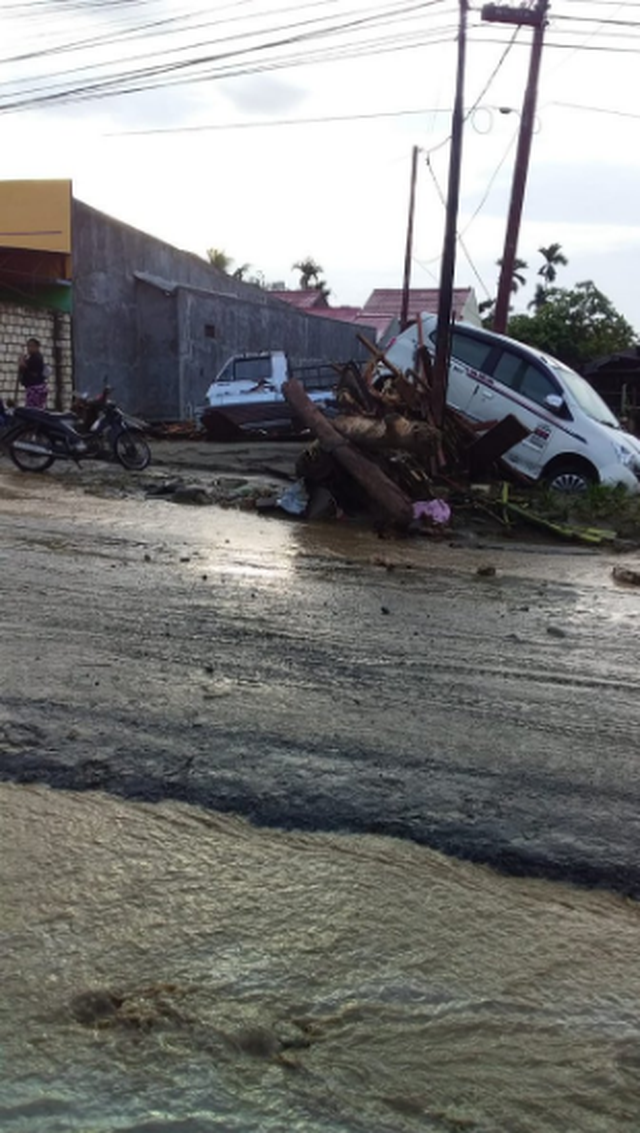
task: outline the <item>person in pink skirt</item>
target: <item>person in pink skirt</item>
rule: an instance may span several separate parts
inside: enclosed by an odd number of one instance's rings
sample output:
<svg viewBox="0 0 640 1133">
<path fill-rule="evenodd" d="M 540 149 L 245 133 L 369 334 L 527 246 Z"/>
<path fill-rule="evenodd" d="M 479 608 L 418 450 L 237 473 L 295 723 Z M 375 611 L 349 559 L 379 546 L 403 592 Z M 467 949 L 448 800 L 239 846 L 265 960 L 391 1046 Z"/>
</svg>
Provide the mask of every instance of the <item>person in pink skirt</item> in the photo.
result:
<svg viewBox="0 0 640 1133">
<path fill-rule="evenodd" d="M 45 409 L 48 393 L 46 370 L 38 339 L 31 338 L 27 341 L 26 352 L 19 360 L 19 377 L 20 383 L 25 389 L 25 403 L 27 407 Z"/>
</svg>

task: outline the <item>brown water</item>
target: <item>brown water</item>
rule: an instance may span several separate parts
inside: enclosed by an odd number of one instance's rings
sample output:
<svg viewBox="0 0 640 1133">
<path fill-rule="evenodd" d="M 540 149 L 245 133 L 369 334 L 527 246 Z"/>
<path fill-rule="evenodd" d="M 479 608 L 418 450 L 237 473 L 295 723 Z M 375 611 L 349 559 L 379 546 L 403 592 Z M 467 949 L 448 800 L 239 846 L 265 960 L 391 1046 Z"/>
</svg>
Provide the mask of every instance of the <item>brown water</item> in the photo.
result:
<svg viewBox="0 0 640 1133">
<path fill-rule="evenodd" d="M 397 839 L 369 836 L 283 833 L 171 801 L 152 806 L 101 795 L 3 783 L 0 787 L 0 953 L 2 960 L 0 1119 L 1 1133 L 221 1133 L 429 1133 L 635 1133 L 640 1127 L 640 976 L 637 962 L 638 906 L 621 898 L 542 881 L 508 878 Z M 0 755 L 114 760 L 120 749 L 144 750 L 143 767 L 154 773 L 162 749 L 176 745 L 177 759 L 211 759 L 231 779 L 232 769 L 205 736 L 260 736 L 265 724 L 291 744 L 265 761 L 264 793 L 288 790 L 274 771 L 305 747 L 310 721 L 326 746 L 392 744 L 399 735 L 420 770 L 424 735 L 464 755 L 464 775 L 445 790 L 443 808 L 467 829 L 500 819 L 499 771 L 513 766 L 513 786 L 503 805 L 526 844 L 544 824 L 546 799 L 537 782 L 525 792 L 519 777 L 530 765 L 554 775 L 553 752 L 584 792 L 585 809 L 617 783 L 636 783 L 637 594 L 614 587 L 606 558 L 577 554 L 382 543 L 366 530 L 278 522 L 214 509 L 185 510 L 160 501 L 97 499 L 61 489 L 55 478 L 0 474 L 1 558 L 5 587 Z M 316 755 L 308 773 L 329 799 L 339 780 Z M 611 847 L 584 826 L 582 852 L 605 858 Z M 398 763 L 380 788 L 380 808 L 390 804 L 394 776 L 412 774 Z M 497 576 L 480 582 L 474 572 L 489 561 Z M 588 764 L 598 747 L 595 719 L 607 760 Z M 547 635 L 549 621 L 564 627 L 566 639 Z M 561 845 L 562 823 L 550 828 Z"/>
<path fill-rule="evenodd" d="M 150 805 L 121 802 L 99 794 L 70 794 L 4 784 L 0 789 L 3 987 L 0 1026 L 4 1063 L 0 1128 L 13 1131 L 204 1130 L 464 1130 L 476 1133 L 606 1133 L 637 1129 L 640 1118 L 640 973 L 637 962 L 638 907 L 621 899 L 546 883 L 505 878 L 411 845 L 386 838 L 288 834 L 254 829 L 242 821 L 174 804 Z M 105 992 L 96 1013 L 81 995 L 91 990 Z"/>
</svg>

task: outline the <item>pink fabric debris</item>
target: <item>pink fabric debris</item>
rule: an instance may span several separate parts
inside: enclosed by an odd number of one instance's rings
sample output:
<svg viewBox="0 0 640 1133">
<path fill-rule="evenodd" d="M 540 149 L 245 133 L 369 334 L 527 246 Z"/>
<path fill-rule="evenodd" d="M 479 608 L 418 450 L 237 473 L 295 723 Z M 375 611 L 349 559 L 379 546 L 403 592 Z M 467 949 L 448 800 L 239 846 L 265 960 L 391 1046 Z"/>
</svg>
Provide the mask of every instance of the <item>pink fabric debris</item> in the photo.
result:
<svg viewBox="0 0 640 1133">
<path fill-rule="evenodd" d="M 424 517 L 437 524 L 444 524 L 448 523 L 451 517 L 451 510 L 446 501 L 439 499 L 435 499 L 427 501 L 416 501 L 413 505 L 413 515 L 415 520 Z"/>
</svg>

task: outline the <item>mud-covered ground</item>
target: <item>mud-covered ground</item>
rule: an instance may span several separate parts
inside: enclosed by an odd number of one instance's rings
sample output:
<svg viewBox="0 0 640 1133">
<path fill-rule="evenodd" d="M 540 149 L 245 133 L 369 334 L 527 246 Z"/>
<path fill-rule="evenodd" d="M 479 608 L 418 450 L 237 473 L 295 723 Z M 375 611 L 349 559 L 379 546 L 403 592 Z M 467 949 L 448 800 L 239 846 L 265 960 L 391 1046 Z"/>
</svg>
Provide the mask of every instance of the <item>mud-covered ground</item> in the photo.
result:
<svg viewBox="0 0 640 1133">
<path fill-rule="evenodd" d="M 0 777 L 152 800 L 174 797 L 284 828 L 385 832 L 511 871 L 602 885 L 640 896 L 640 781 L 637 738 L 640 709 L 638 590 L 617 586 L 611 575 L 615 556 L 557 545 L 521 546 L 462 536 L 455 542 L 379 540 L 368 527 L 343 522 L 309 524 L 273 514 L 184 505 L 145 493 L 172 478 L 213 491 L 226 476 L 228 495 L 254 481 L 269 484 L 291 473 L 296 446 L 155 446 L 155 467 L 137 480 L 109 468 L 58 468 L 40 477 L 16 473 L 5 458 L 0 464 L 3 695 L 0 716 Z"/>
</svg>

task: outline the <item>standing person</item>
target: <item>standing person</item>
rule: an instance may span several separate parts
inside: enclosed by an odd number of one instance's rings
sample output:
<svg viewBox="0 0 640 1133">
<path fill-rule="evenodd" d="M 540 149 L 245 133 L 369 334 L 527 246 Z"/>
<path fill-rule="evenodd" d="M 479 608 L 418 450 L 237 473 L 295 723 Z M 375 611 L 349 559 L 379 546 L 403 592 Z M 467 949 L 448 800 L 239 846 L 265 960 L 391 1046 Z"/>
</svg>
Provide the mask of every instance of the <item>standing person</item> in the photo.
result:
<svg viewBox="0 0 640 1133">
<path fill-rule="evenodd" d="M 47 376 L 46 369 L 40 347 L 40 341 L 35 338 L 31 338 L 27 341 L 26 352 L 19 360 L 19 381 L 25 388 L 25 403 L 28 407 L 45 409 L 48 393 Z"/>
</svg>

